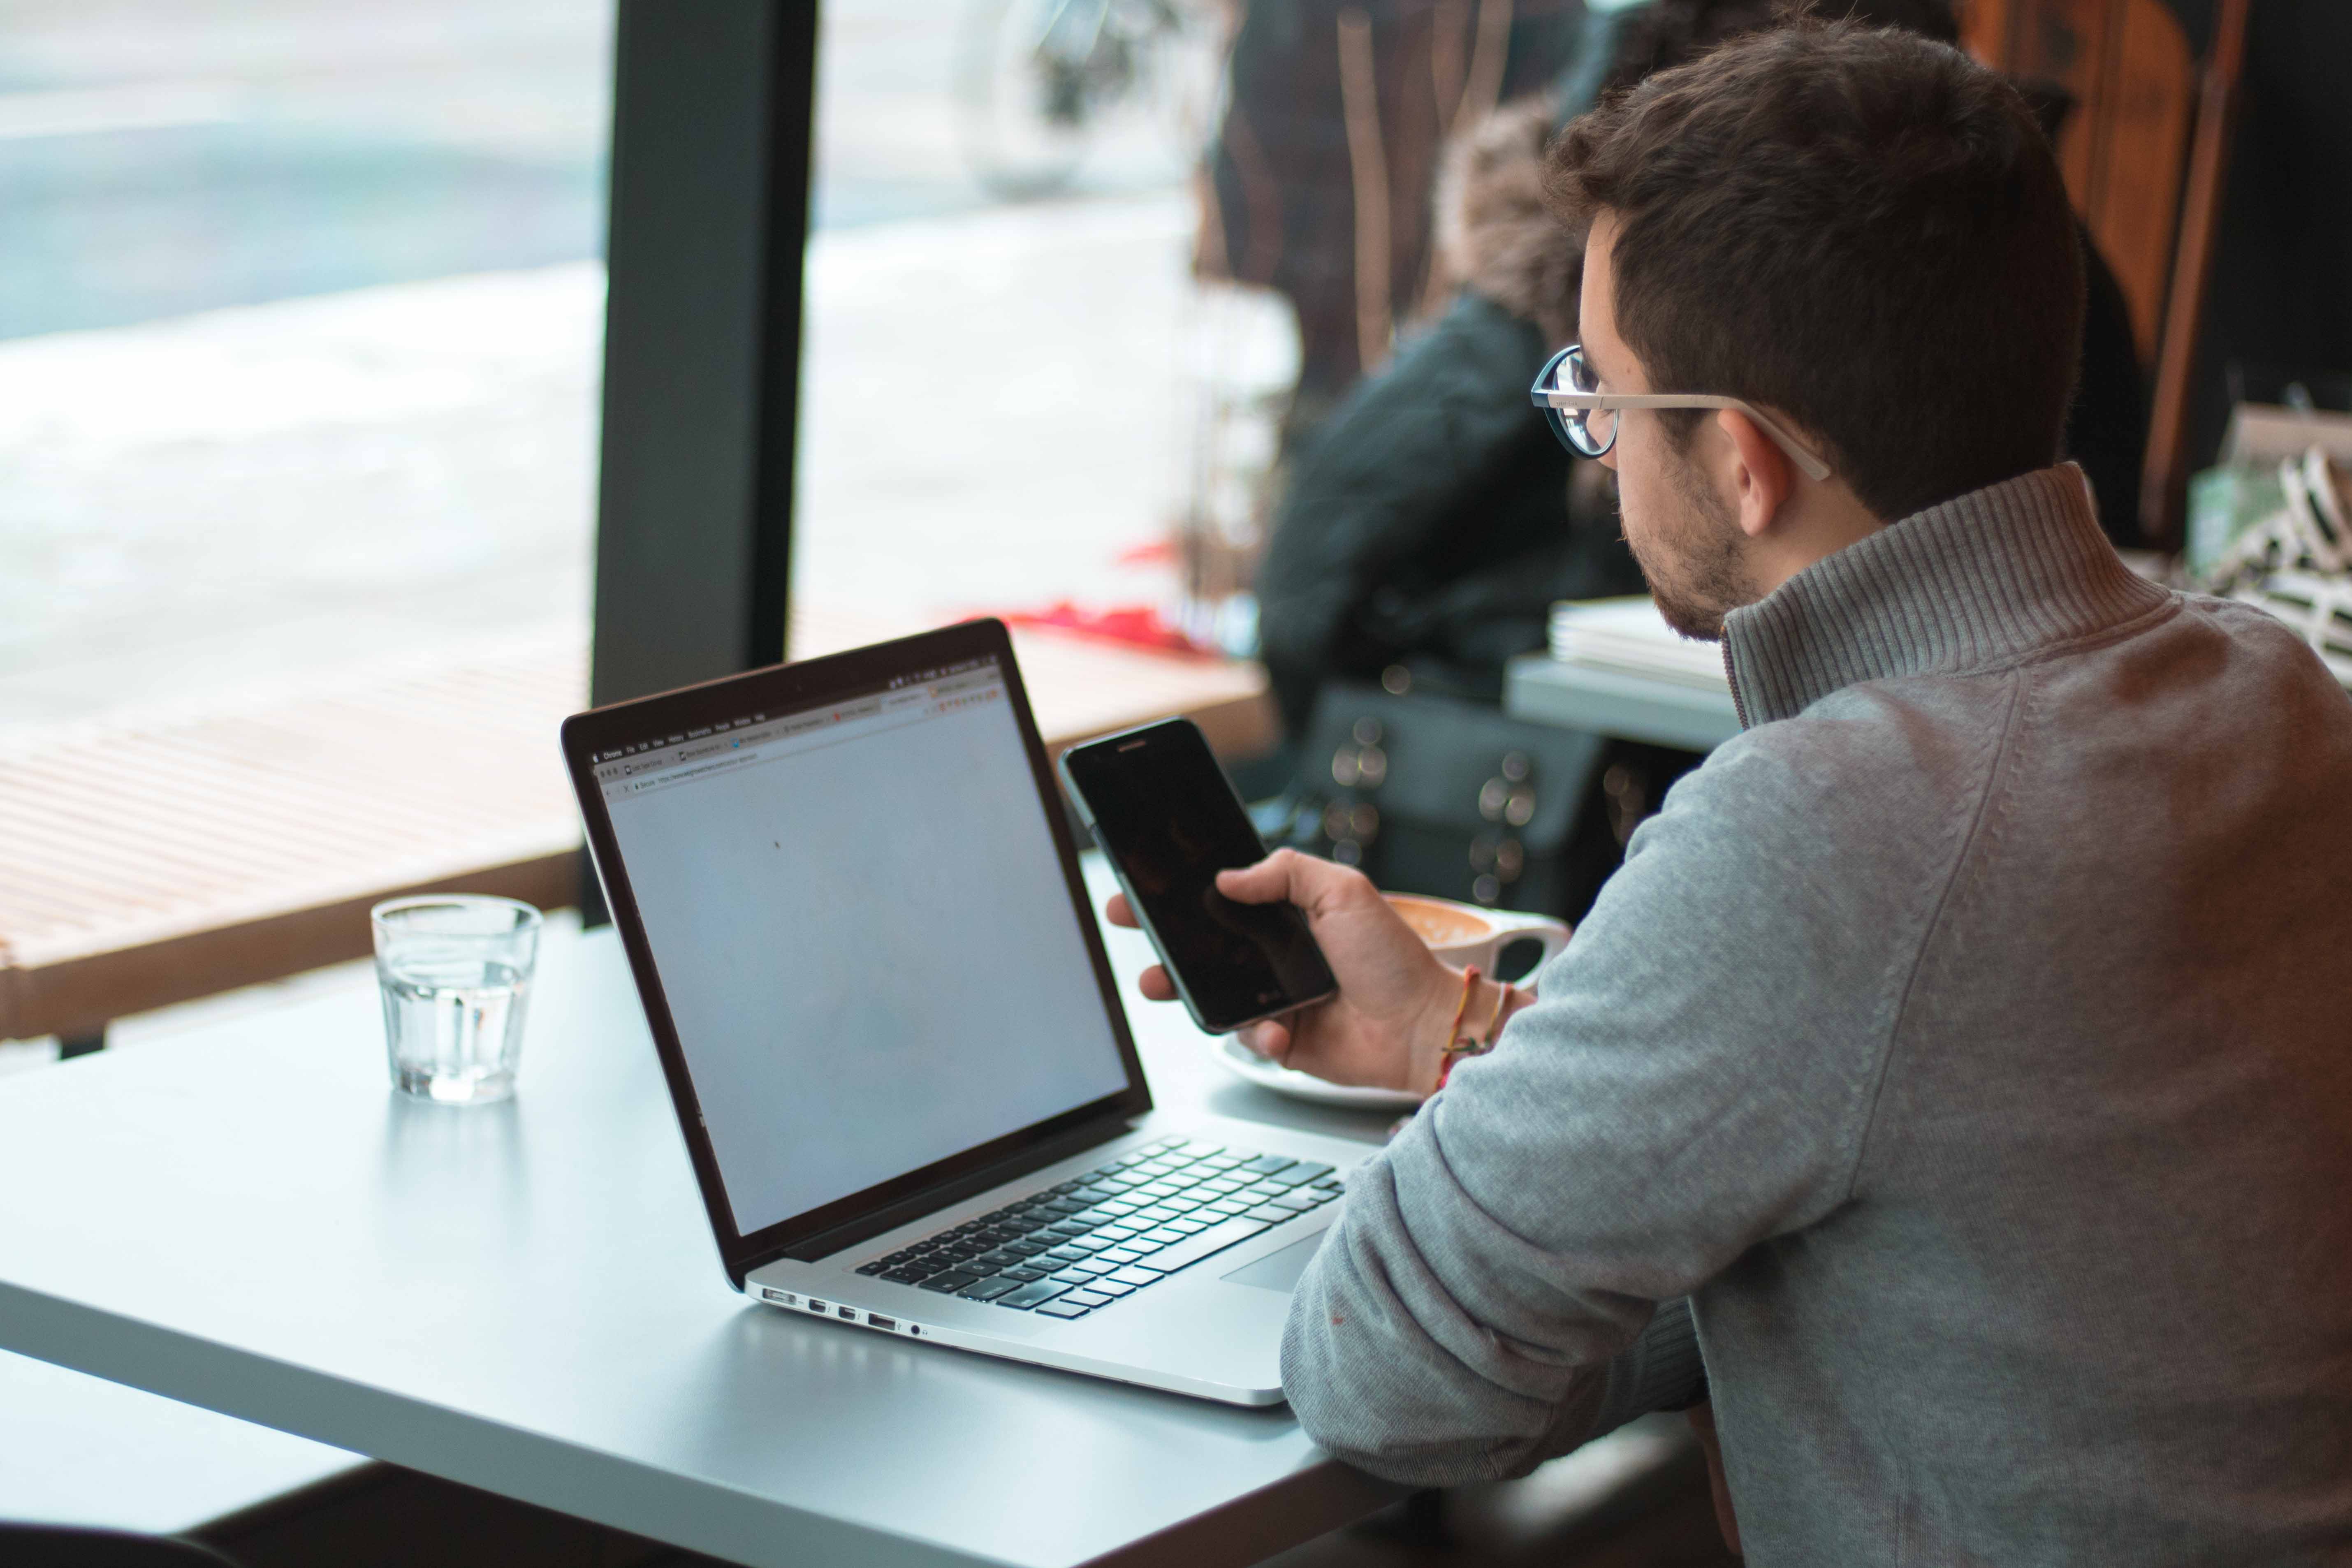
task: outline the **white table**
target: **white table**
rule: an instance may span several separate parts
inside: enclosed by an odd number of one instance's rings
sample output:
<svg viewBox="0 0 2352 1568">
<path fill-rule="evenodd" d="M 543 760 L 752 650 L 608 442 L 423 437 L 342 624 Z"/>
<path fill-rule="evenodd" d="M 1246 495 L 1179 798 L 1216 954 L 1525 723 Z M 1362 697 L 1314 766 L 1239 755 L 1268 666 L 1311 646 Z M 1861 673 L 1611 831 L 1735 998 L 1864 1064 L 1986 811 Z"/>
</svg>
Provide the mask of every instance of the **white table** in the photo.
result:
<svg viewBox="0 0 2352 1568">
<path fill-rule="evenodd" d="M 370 1468 L 362 1457 L 30 1358 L 0 1352 L 0 1521 L 109 1528 L 166 1534 L 197 1531 L 260 1504 Z M 38 1194 L 16 1194 L 14 1202 L 40 1202 Z"/>
<path fill-rule="evenodd" d="M 0 1347 L 671 1543 L 751 1564 L 1245 1563 L 1371 1511 L 1397 1494 L 1320 1456 L 1285 1410 L 1246 1412 L 979 1358 L 751 1305 L 726 1288 L 618 943 L 610 931 L 551 942 L 543 953 L 517 1100 L 462 1110 L 403 1100 L 388 1092 L 373 994 L 350 991 L 204 1030 L 150 1049 L 89 1057 L 12 1081 L 0 1100 Z M 1385 1118 L 1287 1102 L 1225 1076 L 1180 1011 L 1136 1003 L 1129 1010 L 1162 1114 L 1203 1111 L 1377 1139 Z M 1112 935 L 1124 986 L 1148 956 L 1131 932 Z"/>
<path fill-rule="evenodd" d="M 1739 732 L 1740 728 L 1729 692 L 1712 690 L 1625 671 L 1562 662 L 1541 652 L 1515 657 L 1506 668 L 1504 708 L 1512 716 L 1614 737 L 1706 752 Z"/>
</svg>

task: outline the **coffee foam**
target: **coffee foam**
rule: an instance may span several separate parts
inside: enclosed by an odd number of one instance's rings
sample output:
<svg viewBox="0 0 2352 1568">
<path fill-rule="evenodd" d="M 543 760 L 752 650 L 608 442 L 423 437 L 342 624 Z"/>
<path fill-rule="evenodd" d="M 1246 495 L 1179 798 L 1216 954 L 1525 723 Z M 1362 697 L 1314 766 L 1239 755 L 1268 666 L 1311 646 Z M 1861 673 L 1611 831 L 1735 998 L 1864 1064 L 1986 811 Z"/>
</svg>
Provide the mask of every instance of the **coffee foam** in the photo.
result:
<svg viewBox="0 0 2352 1568">
<path fill-rule="evenodd" d="M 1471 912 L 1416 899 L 1391 896 L 1389 901 L 1417 936 L 1432 947 L 1443 947 L 1478 940 L 1491 933 L 1492 923 Z"/>
</svg>

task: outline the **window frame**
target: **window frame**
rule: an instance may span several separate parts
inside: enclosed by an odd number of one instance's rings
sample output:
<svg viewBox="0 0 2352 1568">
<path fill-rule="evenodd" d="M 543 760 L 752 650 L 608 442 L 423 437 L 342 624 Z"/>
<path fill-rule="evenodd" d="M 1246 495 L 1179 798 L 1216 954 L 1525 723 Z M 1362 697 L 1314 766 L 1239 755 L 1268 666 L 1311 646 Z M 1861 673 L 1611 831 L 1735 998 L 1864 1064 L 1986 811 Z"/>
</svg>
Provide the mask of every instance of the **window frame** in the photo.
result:
<svg viewBox="0 0 2352 1568">
<path fill-rule="evenodd" d="M 814 0 L 620 0 L 616 7 L 605 330 L 590 698 L 598 706 L 781 661 L 787 625 L 818 12 Z"/>
</svg>

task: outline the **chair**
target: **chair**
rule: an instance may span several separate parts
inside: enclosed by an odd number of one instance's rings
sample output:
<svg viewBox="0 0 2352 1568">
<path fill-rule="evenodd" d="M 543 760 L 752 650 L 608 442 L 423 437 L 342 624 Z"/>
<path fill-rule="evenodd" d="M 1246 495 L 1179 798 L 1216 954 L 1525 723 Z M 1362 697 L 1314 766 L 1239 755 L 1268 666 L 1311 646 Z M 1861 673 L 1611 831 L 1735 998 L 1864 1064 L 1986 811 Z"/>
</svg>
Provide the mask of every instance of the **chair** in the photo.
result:
<svg viewBox="0 0 2352 1568">
<path fill-rule="evenodd" d="M 2190 382 L 2237 104 L 2251 0 L 2219 0 L 2209 54 L 2196 62 L 2179 20 L 2161 0 L 1966 0 L 1963 41 L 1976 57 L 2017 77 L 2051 81 L 2073 95 L 2078 108 L 2061 132 L 2056 149 L 2071 196 L 2125 289 L 2141 360 L 2156 373 L 2154 405 L 2141 496 L 2141 531 L 2160 549 L 2177 543 L 2183 506 Z"/>
</svg>

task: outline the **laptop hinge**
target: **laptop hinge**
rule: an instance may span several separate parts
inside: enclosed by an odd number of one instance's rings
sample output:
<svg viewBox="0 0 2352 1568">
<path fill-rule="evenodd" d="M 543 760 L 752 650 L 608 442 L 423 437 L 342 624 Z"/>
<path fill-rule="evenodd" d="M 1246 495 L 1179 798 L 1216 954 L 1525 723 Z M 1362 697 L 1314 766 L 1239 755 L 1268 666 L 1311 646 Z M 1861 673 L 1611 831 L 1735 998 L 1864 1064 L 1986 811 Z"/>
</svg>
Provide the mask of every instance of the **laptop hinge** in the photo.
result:
<svg viewBox="0 0 2352 1568">
<path fill-rule="evenodd" d="M 781 1258 L 814 1262 L 1003 1184 L 1128 1133 L 1131 1129 L 1133 1113 L 1122 1110 L 1084 1124 L 1001 1161 L 753 1259 L 742 1265 L 745 1273 Z"/>
</svg>

